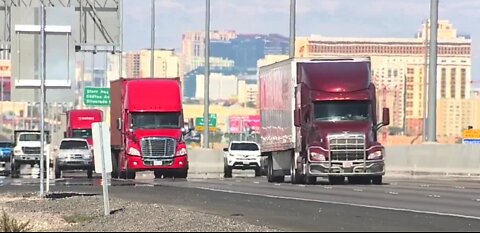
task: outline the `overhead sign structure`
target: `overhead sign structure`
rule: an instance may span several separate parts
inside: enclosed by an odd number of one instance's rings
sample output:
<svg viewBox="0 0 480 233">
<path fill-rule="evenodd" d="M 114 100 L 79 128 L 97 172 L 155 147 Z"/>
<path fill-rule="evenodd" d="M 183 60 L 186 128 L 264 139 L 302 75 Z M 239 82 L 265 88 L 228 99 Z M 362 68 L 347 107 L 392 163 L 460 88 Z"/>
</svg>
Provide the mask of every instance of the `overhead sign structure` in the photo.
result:
<svg viewBox="0 0 480 233">
<path fill-rule="evenodd" d="M 75 102 L 75 70 L 76 66 L 75 61 L 75 42 L 73 25 L 75 18 L 75 9 L 72 7 L 55 8 L 57 7 L 45 7 L 45 63 L 45 71 L 42 70 L 39 48 L 42 47 L 41 42 L 41 21 L 38 7 L 12 7 L 11 12 L 12 25 L 11 29 L 12 39 L 11 44 L 12 48 L 11 50 L 12 100 L 23 102 L 38 102 L 40 94 L 42 72 L 45 72 L 45 79 L 44 84 L 47 89 L 46 102 L 52 103 L 57 102 Z"/>
<path fill-rule="evenodd" d="M 463 144 L 480 144 L 480 130 L 475 130 L 471 129 L 473 130 L 464 130 L 463 135 Z"/>
<path fill-rule="evenodd" d="M 110 88 L 104 88 L 86 87 L 84 91 L 84 98 L 83 98 L 85 106 L 91 106 L 106 107 L 110 106 L 111 102 L 110 95 Z"/>
</svg>

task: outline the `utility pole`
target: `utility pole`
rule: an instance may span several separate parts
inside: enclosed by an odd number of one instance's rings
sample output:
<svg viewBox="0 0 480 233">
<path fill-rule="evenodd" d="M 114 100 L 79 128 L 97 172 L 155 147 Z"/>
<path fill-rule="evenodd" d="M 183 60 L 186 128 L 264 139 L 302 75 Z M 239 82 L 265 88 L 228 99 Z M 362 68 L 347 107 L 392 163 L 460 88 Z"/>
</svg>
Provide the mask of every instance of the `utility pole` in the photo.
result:
<svg viewBox="0 0 480 233">
<path fill-rule="evenodd" d="M 152 79 L 155 75 L 155 33 L 155 1 L 157 0 L 151 0 L 152 7 L 151 12 L 151 52 L 150 71 L 150 76 Z"/>
<path fill-rule="evenodd" d="M 211 11 L 210 4 L 210 0 L 206 0 L 206 4 L 205 27 L 205 62 L 204 95 L 204 129 L 203 144 L 204 142 L 203 148 L 208 149 L 209 147 L 209 107 L 210 103 L 209 94 L 210 72 L 210 9 Z"/>
<path fill-rule="evenodd" d="M 427 142 L 436 142 L 436 123 L 437 95 L 437 84 L 436 80 L 437 70 L 437 49 L 438 17 L 438 8 L 439 0 L 431 0 L 430 30 L 430 52 L 429 75 L 428 106 L 427 133 Z"/>
<path fill-rule="evenodd" d="M 428 84 L 427 80 L 428 76 L 428 51 L 429 35 L 428 37 L 429 31 L 429 23 L 428 19 L 426 20 L 425 21 L 425 33 L 423 36 L 425 37 L 424 46 L 425 50 L 424 63 L 423 94 L 423 114 L 424 119 L 423 124 L 423 136 L 424 142 L 426 142 L 428 137 L 427 136 L 427 127 L 426 129 L 427 123 L 427 119 L 428 115 L 427 111 L 428 107 L 427 106 L 428 104 L 427 99 L 428 101 L 427 95 L 428 97 Z"/>
<path fill-rule="evenodd" d="M 296 29 L 296 0 L 290 0 L 290 43 L 289 55 L 291 59 L 295 57 L 295 53 Z"/>
</svg>

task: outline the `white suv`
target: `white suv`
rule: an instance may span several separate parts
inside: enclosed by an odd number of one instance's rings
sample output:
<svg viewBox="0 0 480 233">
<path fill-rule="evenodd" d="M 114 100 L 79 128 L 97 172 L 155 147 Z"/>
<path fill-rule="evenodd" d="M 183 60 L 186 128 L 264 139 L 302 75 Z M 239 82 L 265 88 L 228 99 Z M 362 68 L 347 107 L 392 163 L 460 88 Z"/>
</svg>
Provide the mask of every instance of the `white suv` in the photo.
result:
<svg viewBox="0 0 480 233">
<path fill-rule="evenodd" d="M 225 178 L 232 178 L 232 169 L 245 170 L 255 170 L 255 176 L 257 177 L 262 175 L 262 160 L 260 148 L 258 144 L 254 142 L 248 142 L 234 141 L 230 143 L 229 148 L 225 148 L 224 151 L 225 152 L 224 157 L 225 164 L 224 169 L 224 174 Z"/>
</svg>

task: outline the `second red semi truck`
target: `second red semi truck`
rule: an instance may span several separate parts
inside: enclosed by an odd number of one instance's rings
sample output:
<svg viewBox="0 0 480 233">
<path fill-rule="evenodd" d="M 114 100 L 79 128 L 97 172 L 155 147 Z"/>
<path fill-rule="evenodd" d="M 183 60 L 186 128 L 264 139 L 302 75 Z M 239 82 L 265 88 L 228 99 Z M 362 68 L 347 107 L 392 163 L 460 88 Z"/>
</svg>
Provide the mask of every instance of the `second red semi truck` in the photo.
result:
<svg viewBox="0 0 480 233">
<path fill-rule="evenodd" d="M 268 182 L 283 182 L 286 175 L 291 175 L 291 183 L 315 183 L 318 177 L 328 177 L 330 183 L 343 183 L 346 177 L 353 183 L 367 183 L 382 184 L 382 178 L 385 173 L 385 149 L 377 140 L 377 132 L 384 126 L 389 125 L 389 109 L 383 109 L 383 119 L 378 121 L 377 110 L 376 91 L 371 79 L 371 66 L 369 58 L 350 59 L 346 58 L 306 59 L 290 59 L 260 68 L 259 72 L 260 88 L 261 136 L 261 147 L 263 155 L 268 157 L 267 168 Z"/>
<path fill-rule="evenodd" d="M 112 146 L 113 178 L 135 179 L 137 171 L 154 171 L 155 178 L 168 177 L 187 178 L 189 166 L 187 147 L 185 141 L 185 136 L 193 129 L 193 119 L 189 121 L 188 130 L 184 126 L 184 119 L 181 90 L 181 84 L 178 78 L 174 79 L 144 78 L 140 79 L 120 79 L 111 82 L 111 140 Z"/>
<path fill-rule="evenodd" d="M 64 137 L 67 138 L 82 138 L 87 140 L 91 147 L 93 143 L 92 134 L 92 124 L 98 122 L 103 122 L 103 113 L 101 110 L 93 109 L 77 109 L 75 110 L 71 110 L 66 113 L 66 131 Z"/>
</svg>

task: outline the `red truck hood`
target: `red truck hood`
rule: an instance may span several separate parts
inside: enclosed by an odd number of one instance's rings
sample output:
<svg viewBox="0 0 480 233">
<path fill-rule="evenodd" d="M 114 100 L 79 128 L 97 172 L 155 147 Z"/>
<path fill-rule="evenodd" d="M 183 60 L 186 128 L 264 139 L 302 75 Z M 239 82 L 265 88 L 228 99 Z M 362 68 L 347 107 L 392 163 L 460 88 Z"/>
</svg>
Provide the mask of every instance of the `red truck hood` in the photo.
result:
<svg viewBox="0 0 480 233">
<path fill-rule="evenodd" d="M 373 126 L 372 122 L 366 122 L 368 121 L 360 122 L 316 122 L 310 133 L 309 138 L 310 145 L 320 145 L 326 149 L 328 140 L 327 138 L 329 134 L 342 134 L 347 132 L 352 133 L 364 134 L 366 137 L 366 145 L 368 147 L 379 144 L 373 139 Z"/>
<path fill-rule="evenodd" d="M 173 138 L 179 141 L 182 135 L 182 131 L 179 129 L 142 129 L 140 130 L 135 130 L 134 133 L 139 140 L 146 137 L 164 137 Z"/>
</svg>

